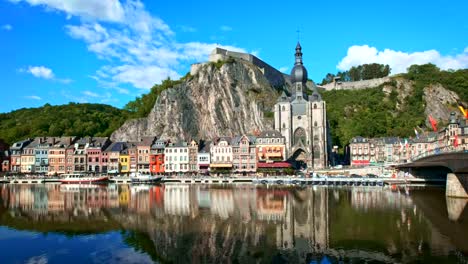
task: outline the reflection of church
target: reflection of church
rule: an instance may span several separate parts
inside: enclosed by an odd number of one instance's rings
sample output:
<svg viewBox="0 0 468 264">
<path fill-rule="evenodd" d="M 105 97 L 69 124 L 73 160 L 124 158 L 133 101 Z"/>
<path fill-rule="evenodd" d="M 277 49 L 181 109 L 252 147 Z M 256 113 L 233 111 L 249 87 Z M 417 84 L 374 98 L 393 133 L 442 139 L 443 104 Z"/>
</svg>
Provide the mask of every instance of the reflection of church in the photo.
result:
<svg viewBox="0 0 468 264">
<path fill-rule="evenodd" d="M 301 47 L 299 42 L 296 47 L 295 60 L 295 64 L 290 76 L 292 85 L 290 97 L 285 92 L 279 97 L 274 109 L 275 130 L 280 131 L 286 140 L 287 156 L 291 159 L 307 165 L 307 167 L 315 169 L 327 167 L 327 134 L 326 105 L 318 91 L 316 86 L 311 80 L 311 93 L 307 87 L 308 77 L 306 68 L 303 65 Z"/>
</svg>

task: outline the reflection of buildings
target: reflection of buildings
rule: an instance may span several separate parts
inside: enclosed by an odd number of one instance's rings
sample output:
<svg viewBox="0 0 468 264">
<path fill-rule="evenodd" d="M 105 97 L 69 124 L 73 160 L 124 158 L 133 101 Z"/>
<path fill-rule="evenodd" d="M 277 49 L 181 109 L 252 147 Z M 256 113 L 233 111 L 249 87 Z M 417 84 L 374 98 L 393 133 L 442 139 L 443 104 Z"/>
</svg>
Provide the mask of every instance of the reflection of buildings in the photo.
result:
<svg viewBox="0 0 468 264">
<path fill-rule="evenodd" d="M 65 207 L 65 202 L 64 195 L 65 194 L 60 191 L 60 185 L 48 185 L 48 191 L 47 195 L 48 197 L 47 210 L 50 212 L 59 212 L 64 211 Z"/>
<path fill-rule="evenodd" d="M 187 216 L 191 214 L 190 207 L 190 185 L 166 185 L 164 192 L 164 203 L 165 213 L 171 215 L 187 215 Z"/>
<path fill-rule="evenodd" d="M 286 190 L 277 190 L 259 189 L 257 193 L 257 216 L 259 220 L 270 221 L 281 221 L 285 216 L 287 198 L 289 192 Z"/>
<path fill-rule="evenodd" d="M 265 262 L 270 262 L 274 255 L 283 254 L 293 263 L 310 262 L 310 255 L 330 255 L 336 258 L 345 256 L 390 262 L 406 262 L 407 258 L 421 254 L 419 250 L 438 250 L 448 255 L 454 248 L 451 241 L 427 221 L 414 196 L 381 188 L 321 188 L 258 188 L 253 185 L 220 186 L 192 185 L 133 186 L 119 185 L 98 186 L 94 185 L 47 185 L 16 185 L 2 186 L 0 190 L 3 203 L 15 222 L 30 224 L 32 229 L 37 228 L 35 221 L 53 226 L 58 223 L 64 231 L 69 224 L 71 232 L 78 226 L 87 230 L 97 224 L 94 231 L 114 229 L 137 230 L 151 239 L 158 254 L 170 261 L 189 262 L 206 262 L 221 263 L 238 261 L 244 263 L 260 261 L 253 256 L 258 253 Z M 401 259 L 395 259 L 394 255 L 404 255 Z M 432 210 L 432 202 L 426 206 Z M 145 250 L 151 247 L 145 244 Z M 350 240 L 355 244 L 349 245 Z"/>
<path fill-rule="evenodd" d="M 227 219 L 233 215 L 234 211 L 234 202 L 233 193 L 232 189 L 213 189 L 210 194 L 211 200 L 211 213 L 218 216 L 222 219 Z"/>
</svg>

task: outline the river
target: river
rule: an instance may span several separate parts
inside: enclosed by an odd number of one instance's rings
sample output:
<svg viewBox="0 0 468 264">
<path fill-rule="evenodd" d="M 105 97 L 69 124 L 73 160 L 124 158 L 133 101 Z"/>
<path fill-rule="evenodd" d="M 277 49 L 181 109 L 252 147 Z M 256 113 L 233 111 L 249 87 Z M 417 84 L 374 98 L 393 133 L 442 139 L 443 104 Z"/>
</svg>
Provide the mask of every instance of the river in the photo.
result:
<svg viewBox="0 0 468 264">
<path fill-rule="evenodd" d="M 339 262 L 406 263 L 410 262 L 455 263 L 468 263 L 468 218 L 467 199 L 445 198 L 443 187 L 406 187 L 400 186 L 370 187 L 328 187 L 324 186 L 287 188 L 246 185 L 219 186 L 170 184 L 149 186 L 111 185 L 77 185 L 40 184 L 36 185 L 0 185 L 0 263 L 250 263 L 334 263 Z"/>
</svg>

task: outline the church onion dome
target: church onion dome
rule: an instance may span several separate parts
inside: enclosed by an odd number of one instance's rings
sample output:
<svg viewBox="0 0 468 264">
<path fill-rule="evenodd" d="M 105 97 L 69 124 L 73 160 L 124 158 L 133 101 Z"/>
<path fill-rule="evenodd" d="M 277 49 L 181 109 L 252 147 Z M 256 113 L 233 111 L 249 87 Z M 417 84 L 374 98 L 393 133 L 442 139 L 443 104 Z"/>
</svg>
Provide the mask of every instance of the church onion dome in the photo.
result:
<svg viewBox="0 0 468 264">
<path fill-rule="evenodd" d="M 302 55 L 300 43 L 298 43 L 296 47 L 295 60 L 295 64 L 290 74 L 292 83 L 298 83 L 296 82 L 306 83 L 308 79 L 308 76 L 306 68 L 303 65 L 302 59 Z"/>
</svg>

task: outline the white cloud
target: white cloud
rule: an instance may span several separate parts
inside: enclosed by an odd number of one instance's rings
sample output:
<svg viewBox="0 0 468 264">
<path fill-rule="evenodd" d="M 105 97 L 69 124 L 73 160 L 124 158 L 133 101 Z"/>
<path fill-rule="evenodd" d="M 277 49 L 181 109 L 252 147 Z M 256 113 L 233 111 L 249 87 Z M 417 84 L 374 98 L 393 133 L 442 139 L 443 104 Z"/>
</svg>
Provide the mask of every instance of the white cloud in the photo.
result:
<svg viewBox="0 0 468 264">
<path fill-rule="evenodd" d="M 127 1 L 123 6 L 125 21 L 118 27 L 97 22 L 86 21 L 76 25 L 67 25 L 66 30 L 71 37 L 82 40 L 86 43 L 89 51 L 94 53 L 99 58 L 108 62 L 108 64 L 100 68 L 93 77 L 102 87 L 114 89 L 121 93 L 129 93 L 119 85 L 127 83 L 139 89 L 147 89 L 169 77 L 175 79 L 180 77 L 179 71 L 183 68 L 181 64 L 189 63 L 206 60 L 213 49 L 219 45 L 212 43 L 204 43 L 198 42 L 178 43 L 174 38 L 174 34 L 170 27 L 160 19 L 152 16 L 146 11 L 143 4 L 139 1 Z M 231 50 L 245 52 L 245 50 L 229 45 L 218 46 Z"/>
<path fill-rule="evenodd" d="M 167 24 L 159 18 L 150 14 L 140 0 L 127 0 L 123 1 L 111 0 L 94 1 L 88 0 L 82 1 L 42 0 L 16 0 L 25 1 L 32 5 L 43 5 L 48 9 L 63 11 L 68 15 L 78 16 L 81 18 L 78 23 L 71 23 L 65 26 L 65 30 L 71 37 L 85 42 L 89 51 L 93 53 L 100 59 L 106 61 L 106 65 L 97 70 L 91 77 L 96 80 L 101 87 L 108 89 L 113 89 L 120 93 L 129 94 L 128 90 L 121 87 L 125 84 L 130 84 L 136 88 L 143 89 L 148 89 L 165 78 L 179 78 L 187 69 L 186 65 L 194 62 L 205 61 L 211 52 L 217 45 L 213 43 L 205 43 L 195 42 L 181 43 L 176 41 L 175 34 Z M 219 47 L 245 52 L 244 50 L 233 46 L 224 46 Z M 194 31 L 195 29 L 187 26 L 179 28 L 186 31 Z M 230 27 L 225 27 L 224 30 L 230 30 Z"/>
<path fill-rule="evenodd" d="M 280 66 L 279 71 L 284 73 L 288 71 L 289 69 L 289 67 L 285 66 L 282 67 L 281 68 Z"/>
<path fill-rule="evenodd" d="M 3 30 L 9 31 L 13 29 L 13 28 L 10 24 L 6 24 L 1 27 Z"/>
<path fill-rule="evenodd" d="M 25 96 L 25 98 L 35 100 L 42 100 L 42 98 L 36 95 L 31 95 L 29 96 Z"/>
<path fill-rule="evenodd" d="M 225 25 L 223 25 L 219 28 L 223 31 L 232 31 L 232 27 Z"/>
<path fill-rule="evenodd" d="M 55 78 L 54 77 L 54 75 L 51 69 L 43 66 L 29 66 L 27 70 L 27 72 L 38 78 L 51 79 Z"/>
<path fill-rule="evenodd" d="M 432 63 L 445 70 L 448 69 L 455 69 L 468 68 L 468 47 L 461 53 L 453 56 L 447 55 L 446 56 L 442 55 L 436 50 L 430 50 L 419 52 L 414 52 L 410 53 L 388 49 L 379 52 L 375 47 L 371 47 L 367 45 L 360 46 L 356 45 L 349 48 L 346 56 L 338 63 L 337 68 L 340 70 L 349 70 L 352 66 L 356 66 L 368 63 L 377 63 L 390 65 L 391 73 L 394 74 L 405 72 L 410 65 L 417 64 L 421 64 Z"/>
<path fill-rule="evenodd" d="M 89 91 L 85 90 L 87 91 L 83 91 L 82 93 L 87 96 L 92 97 L 100 97 L 99 94 Z"/>
<path fill-rule="evenodd" d="M 68 84 L 72 82 L 72 80 L 67 78 L 56 78 L 53 72 L 50 68 L 43 66 L 28 66 L 28 68 L 26 69 L 19 69 L 20 72 L 25 72 L 29 73 L 35 77 L 60 82 L 66 84 Z"/>
<path fill-rule="evenodd" d="M 66 1 L 62 0 L 9 0 L 15 2 L 26 2 L 33 6 L 40 5 L 44 6 L 49 9 L 54 10 L 63 11 L 69 16 L 77 16 L 85 18 L 94 19 L 105 21 L 120 22 L 124 20 L 124 12 L 122 6 L 118 0 L 98 0 L 100 1 L 92 0 L 68 0 Z"/>
<path fill-rule="evenodd" d="M 160 82 L 168 77 L 172 79 L 177 79 L 181 76 L 176 72 L 172 70 L 165 68 L 161 68 L 157 66 L 147 66 L 127 65 L 124 65 L 111 68 L 110 71 L 113 75 L 112 79 L 117 82 L 122 83 L 130 83 L 135 87 L 141 89 L 147 89 L 152 87 L 156 83 L 162 83 Z"/>
</svg>

